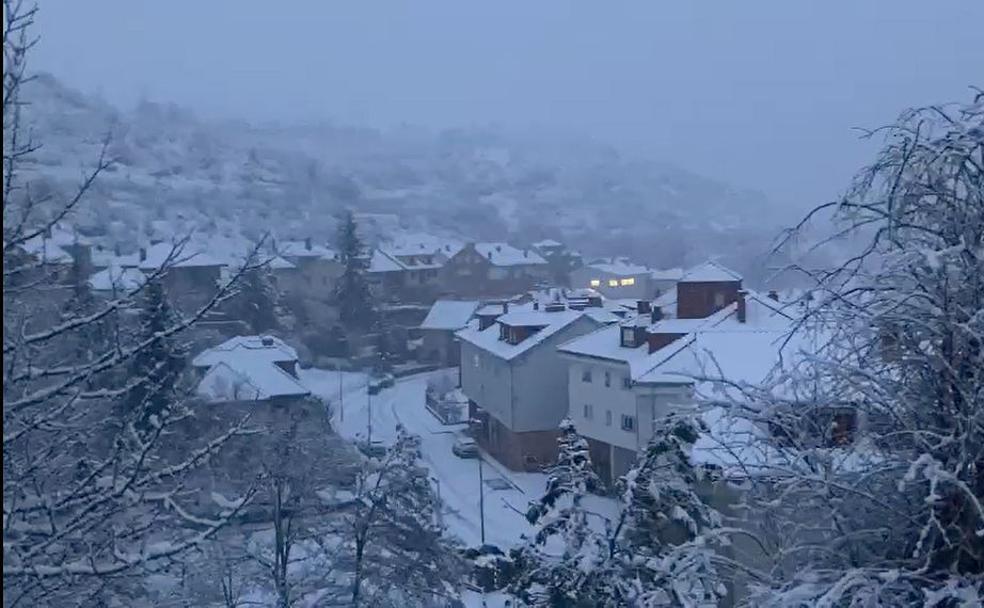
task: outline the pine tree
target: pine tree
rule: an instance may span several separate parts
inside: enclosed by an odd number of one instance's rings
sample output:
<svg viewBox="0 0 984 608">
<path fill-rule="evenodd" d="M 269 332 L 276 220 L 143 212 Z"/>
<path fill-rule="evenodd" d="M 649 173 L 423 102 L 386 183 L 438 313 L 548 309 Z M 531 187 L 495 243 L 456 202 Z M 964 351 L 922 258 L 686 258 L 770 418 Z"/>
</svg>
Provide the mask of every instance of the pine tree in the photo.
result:
<svg viewBox="0 0 984 608">
<path fill-rule="evenodd" d="M 177 384 L 185 365 L 185 353 L 183 348 L 173 342 L 173 338 L 161 335 L 177 323 L 177 316 L 168 301 L 163 285 L 157 281 L 151 281 L 144 287 L 143 304 L 140 314 L 139 340 L 152 340 L 151 344 L 136 355 L 131 365 L 130 376 L 142 379 L 141 383 L 131 388 L 126 398 L 127 414 L 135 417 L 137 427 L 144 429 L 155 426 L 154 419 L 169 409 L 177 393 Z"/>
<path fill-rule="evenodd" d="M 240 318 L 248 324 L 253 333 L 260 334 L 275 330 L 281 326 L 278 315 L 279 295 L 273 284 L 271 273 L 265 266 L 247 271 L 243 275 L 237 301 Z"/>
<path fill-rule="evenodd" d="M 353 213 L 346 210 L 339 227 L 338 242 L 340 258 L 343 265 L 343 273 L 338 282 L 336 295 L 339 306 L 340 319 L 345 325 L 361 330 L 367 330 L 372 327 L 376 317 L 372 297 L 364 274 L 366 268 L 365 249 L 357 233 L 357 228 Z"/>
<path fill-rule="evenodd" d="M 88 278 L 76 259 L 71 266 L 69 277 L 72 291 L 72 295 L 66 303 L 61 315 L 61 321 L 66 322 L 89 317 L 102 310 L 88 284 Z M 80 360 L 89 362 L 104 351 L 108 344 L 109 336 L 108 320 L 103 319 L 98 321 L 86 324 L 77 332 L 71 336 L 73 342 L 71 346 Z"/>
<path fill-rule="evenodd" d="M 699 434 L 707 429 L 699 419 L 690 415 L 671 414 L 659 426 L 643 457 L 625 478 L 623 522 L 617 542 L 620 561 L 624 570 L 622 578 L 627 583 L 623 594 L 632 605 L 648 607 L 665 606 L 716 606 L 725 593 L 711 560 L 713 553 L 713 530 L 720 526 L 720 515 L 700 498 L 694 490 L 702 475 L 691 463 L 690 451 Z"/>
<path fill-rule="evenodd" d="M 537 528 L 534 537 L 520 550 L 519 559 L 523 572 L 511 590 L 525 602 L 535 606 L 573 607 L 578 606 L 599 606 L 606 595 L 604 571 L 608 552 L 604 521 L 600 521 L 593 527 L 583 500 L 589 492 L 602 486 L 592 467 L 587 441 L 578 434 L 572 422 L 565 419 L 560 426 L 558 461 L 550 469 L 544 495 L 530 506 L 526 518 Z M 560 556 L 550 553 L 555 540 L 563 544 Z"/>
</svg>

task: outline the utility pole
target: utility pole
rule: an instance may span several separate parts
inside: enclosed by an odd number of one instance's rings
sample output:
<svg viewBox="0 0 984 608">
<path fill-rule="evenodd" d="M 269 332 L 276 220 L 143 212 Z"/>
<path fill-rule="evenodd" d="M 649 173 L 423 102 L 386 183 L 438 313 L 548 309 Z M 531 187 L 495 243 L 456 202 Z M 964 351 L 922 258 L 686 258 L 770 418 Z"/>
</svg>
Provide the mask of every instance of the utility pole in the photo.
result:
<svg viewBox="0 0 984 608">
<path fill-rule="evenodd" d="M 368 407 L 367 430 L 367 448 L 371 453 L 372 447 L 372 397 L 370 385 L 371 379 L 367 381 L 367 397 Z"/>
<path fill-rule="evenodd" d="M 342 372 L 340 364 L 337 371 L 338 373 L 338 387 L 340 410 L 340 421 L 344 423 L 344 402 L 343 391 Z"/>
<path fill-rule="evenodd" d="M 479 467 L 480 499 L 480 512 L 481 534 L 481 539 L 482 545 L 485 545 L 486 536 L 485 535 L 484 497 L 484 488 L 483 461 L 480 453 L 478 460 Z"/>
</svg>

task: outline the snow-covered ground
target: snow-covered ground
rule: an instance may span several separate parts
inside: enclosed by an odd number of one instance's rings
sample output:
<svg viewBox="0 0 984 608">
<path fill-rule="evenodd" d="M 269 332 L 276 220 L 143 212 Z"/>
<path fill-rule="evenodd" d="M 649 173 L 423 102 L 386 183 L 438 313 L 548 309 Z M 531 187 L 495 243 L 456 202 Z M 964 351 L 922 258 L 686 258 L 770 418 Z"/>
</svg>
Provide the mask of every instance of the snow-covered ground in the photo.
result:
<svg viewBox="0 0 984 608">
<path fill-rule="evenodd" d="M 397 380 L 395 386 L 370 397 L 366 390 L 366 374 L 341 371 L 341 399 L 339 391 L 339 372 L 315 369 L 300 370 L 300 379 L 313 393 L 330 401 L 334 407 L 333 423 L 342 435 L 352 439 L 365 440 L 369 432 L 369 410 L 372 412 L 372 440 L 390 444 L 395 438 L 397 424 L 403 424 L 410 432 L 421 436 L 423 457 L 444 504 L 444 517 L 449 532 L 470 546 L 481 544 L 481 528 L 478 459 L 461 459 L 452 453 L 452 445 L 465 429 L 463 424 L 448 426 L 442 424 L 425 408 L 425 391 L 428 379 L 441 375 L 456 375 L 456 370 L 443 370 Z M 545 475 L 537 473 L 520 473 L 509 471 L 487 455 L 483 459 L 485 486 L 485 526 L 486 542 L 497 545 L 504 550 L 519 544 L 523 535 L 530 532 L 531 528 L 524 516 L 529 501 L 538 498 L 544 490 Z"/>
</svg>

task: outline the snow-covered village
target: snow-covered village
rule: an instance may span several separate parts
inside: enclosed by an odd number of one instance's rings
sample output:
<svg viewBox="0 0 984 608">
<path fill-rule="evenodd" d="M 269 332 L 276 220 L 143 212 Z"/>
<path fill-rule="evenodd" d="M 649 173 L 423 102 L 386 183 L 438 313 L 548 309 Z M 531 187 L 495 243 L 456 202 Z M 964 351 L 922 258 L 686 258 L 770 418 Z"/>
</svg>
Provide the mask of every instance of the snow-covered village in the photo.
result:
<svg viewBox="0 0 984 608">
<path fill-rule="evenodd" d="M 807 11 L 787 4 L 748 8 L 566 7 L 557 31 L 558 3 L 477 8 L 293 2 L 275 9 L 255 3 L 34 3 L 4 0 L 4 153 L 3 602 L 5 607 L 744 608 L 979 608 L 984 600 L 984 98 L 970 67 L 984 64 L 971 24 L 984 21 L 984 7 L 969 0 L 936 15 L 918 2 L 900 2 L 896 18 L 854 4 Z M 886 57 L 882 47 L 921 37 L 923 19 L 932 19 L 947 43 Z M 651 59 L 681 99 L 672 101 L 635 77 Z M 769 129 L 760 96 L 788 104 Z M 845 48 L 832 50 L 817 29 L 841 27 Z M 863 88 L 871 60 L 885 70 L 878 90 Z M 515 25 L 515 47 L 506 53 L 496 29 Z M 831 87 L 856 90 L 857 99 L 824 97 Z M 709 94 L 690 71 L 721 80 Z M 260 33 L 276 48 L 251 56 Z M 913 77 L 914 54 L 931 67 Z"/>
</svg>

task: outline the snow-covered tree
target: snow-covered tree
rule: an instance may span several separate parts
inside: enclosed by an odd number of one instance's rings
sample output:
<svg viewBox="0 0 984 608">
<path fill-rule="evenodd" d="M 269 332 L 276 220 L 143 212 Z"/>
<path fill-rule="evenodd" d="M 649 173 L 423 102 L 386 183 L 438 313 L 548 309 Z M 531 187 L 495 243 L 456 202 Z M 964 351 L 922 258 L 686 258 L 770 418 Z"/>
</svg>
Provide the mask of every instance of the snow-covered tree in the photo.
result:
<svg viewBox="0 0 984 608">
<path fill-rule="evenodd" d="M 808 434 L 783 433 L 783 441 L 799 454 L 800 460 L 760 484 L 770 489 L 751 505 L 757 514 L 775 521 L 774 533 L 761 538 L 774 560 L 751 601 L 757 606 L 977 606 L 984 597 L 984 346 L 984 94 L 978 92 L 969 104 L 912 109 L 884 130 L 885 144 L 872 165 L 861 172 L 843 199 L 812 211 L 808 220 L 832 210 L 838 246 L 858 245 L 838 267 L 818 269 L 798 268 L 815 283 L 798 332 L 817 335 L 816 348 L 745 406 L 760 419 L 781 416 L 786 429 L 817 428 L 817 408 L 840 411 L 839 418 L 820 417 L 821 425 L 836 429 L 841 445 L 826 449 L 822 442 L 807 442 Z"/>
<path fill-rule="evenodd" d="M 156 344 L 182 332 L 230 292 L 225 285 L 209 304 L 190 318 L 167 326 L 150 339 L 115 330 L 111 345 L 80 357 L 77 349 L 64 346 L 131 303 L 132 293 L 98 304 L 91 314 L 62 316 L 60 309 L 66 287 L 63 278 L 29 254 L 28 244 L 80 208 L 109 161 L 101 154 L 76 190 L 66 197 L 55 191 L 39 197 L 29 173 L 21 169 L 40 149 L 23 117 L 22 85 L 30 78 L 25 64 L 34 40 L 31 30 L 37 11 L 19 2 L 5 2 L 3 18 L 3 326 L 3 603 L 13 606 L 133 605 L 142 594 L 140 574 L 163 573 L 235 517 L 241 503 L 224 513 L 194 509 L 193 490 L 184 485 L 191 473 L 202 468 L 238 430 L 235 425 L 197 441 L 185 441 L 176 424 L 191 415 L 185 403 L 172 403 L 150 428 L 140 430 L 127 418 L 122 425 L 115 406 L 135 387 L 152 379 L 125 373 L 135 359 Z"/>
<path fill-rule="evenodd" d="M 592 467 L 587 440 L 578 434 L 573 423 L 566 418 L 560 425 L 558 461 L 549 468 L 545 493 L 530 506 L 526 517 L 535 528 L 535 534 L 522 549 L 519 556 L 522 572 L 511 591 L 526 603 L 535 606 L 596 606 L 608 592 L 602 573 L 607 566 L 610 552 L 605 519 L 593 517 L 583 502 L 588 493 L 601 487 L 601 482 Z"/>
<path fill-rule="evenodd" d="M 349 519 L 350 532 L 348 542 L 352 552 L 354 568 L 351 601 L 353 606 L 368 605 L 379 606 L 444 605 L 456 598 L 461 575 L 461 565 L 453 545 L 444 538 L 440 515 L 440 503 L 431 486 L 427 470 L 420 463 L 420 439 L 398 425 L 396 441 L 381 461 L 370 460 L 358 481 L 357 507 Z"/>
<path fill-rule="evenodd" d="M 185 367 L 186 351 L 173 337 L 168 335 L 168 328 L 180 322 L 179 317 L 170 305 L 164 287 L 160 281 L 154 280 L 146 284 L 141 295 L 142 300 L 139 316 L 138 338 L 147 345 L 133 356 L 129 372 L 129 376 L 145 380 L 132 386 L 125 399 L 126 414 L 133 417 L 138 428 L 152 428 L 156 423 L 152 420 L 161 416 L 180 396 L 179 382 Z"/>
<path fill-rule="evenodd" d="M 243 276 L 235 303 L 239 318 L 246 322 L 254 334 L 261 334 L 275 330 L 280 327 L 280 319 L 278 314 L 280 297 L 274 284 L 269 267 L 259 267 L 246 272 Z"/>
<path fill-rule="evenodd" d="M 684 607 L 716 606 L 725 593 L 725 588 L 713 563 L 717 541 L 714 531 L 721 526 L 721 516 L 698 495 L 696 489 L 702 478 L 701 471 L 692 464 L 690 453 L 700 433 L 707 430 L 700 419 L 688 414 L 673 414 L 656 424 L 654 436 L 639 461 L 626 476 L 622 518 L 617 528 L 617 557 L 623 569 L 621 593 L 630 605 L 645 607 L 668 606 Z"/>
<path fill-rule="evenodd" d="M 339 226 L 338 243 L 340 260 L 343 266 L 343 272 L 337 283 L 336 292 L 340 318 L 344 324 L 354 329 L 367 330 L 371 328 L 376 320 L 375 307 L 365 275 L 366 263 L 366 250 L 357 232 L 357 227 L 353 213 L 346 211 Z"/>
</svg>

